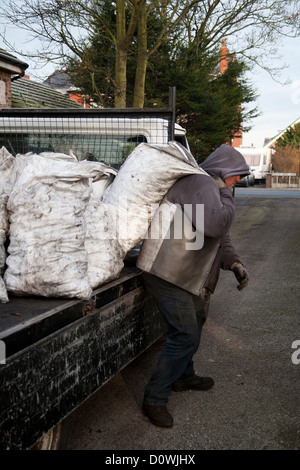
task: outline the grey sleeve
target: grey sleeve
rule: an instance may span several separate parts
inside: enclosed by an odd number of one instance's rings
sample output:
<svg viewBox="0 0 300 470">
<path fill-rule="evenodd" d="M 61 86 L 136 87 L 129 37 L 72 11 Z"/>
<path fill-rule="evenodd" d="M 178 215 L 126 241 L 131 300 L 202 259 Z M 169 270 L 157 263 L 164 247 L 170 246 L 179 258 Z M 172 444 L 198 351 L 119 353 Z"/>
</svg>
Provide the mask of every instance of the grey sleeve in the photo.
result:
<svg viewBox="0 0 300 470">
<path fill-rule="evenodd" d="M 234 246 L 231 239 L 230 232 L 228 231 L 222 241 L 222 256 L 221 260 L 222 264 L 221 265 L 222 269 L 226 270 L 230 270 L 231 267 L 233 263 L 237 262 L 242 264 L 242 263 L 238 254 L 235 250 Z"/>
</svg>

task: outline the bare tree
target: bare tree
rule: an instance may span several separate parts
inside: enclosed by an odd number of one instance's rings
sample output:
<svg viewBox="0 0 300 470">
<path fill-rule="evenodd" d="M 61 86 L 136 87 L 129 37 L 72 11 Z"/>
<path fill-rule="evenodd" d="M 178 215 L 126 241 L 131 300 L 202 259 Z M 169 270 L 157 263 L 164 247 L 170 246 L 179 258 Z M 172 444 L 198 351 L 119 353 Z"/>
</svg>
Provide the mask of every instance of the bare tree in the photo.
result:
<svg viewBox="0 0 300 470">
<path fill-rule="evenodd" d="M 250 61 L 258 64 L 272 73 L 276 71 L 273 59 L 278 39 L 283 35 L 292 37 L 299 34 L 299 0 L 189 0 L 52 0 L 4 0 L 0 18 L 8 24 L 17 25 L 23 30 L 28 32 L 30 37 L 39 39 L 43 46 L 41 50 L 35 52 L 30 50 L 30 45 L 24 50 L 17 50 L 3 38 L 9 50 L 19 53 L 24 57 L 39 58 L 58 62 L 70 55 L 76 56 L 89 68 L 89 58 L 87 52 L 90 35 L 94 33 L 95 24 L 100 25 L 101 33 L 107 37 L 115 51 L 115 75 L 109 77 L 115 88 L 115 107 L 126 107 L 126 91 L 127 77 L 126 73 L 127 59 L 132 50 L 134 34 L 137 28 L 137 47 L 138 53 L 133 106 L 143 108 L 145 79 L 148 61 L 152 54 L 168 40 L 173 37 L 174 54 L 178 43 L 209 50 L 220 44 L 222 38 L 227 37 L 231 52 L 246 57 Z M 149 29 L 153 26 L 148 22 L 150 11 L 155 11 L 158 18 L 160 27 L 155 43 L 149 47 L 147 38 Z M 115 10 L 115 22 L 108 21 L 102 12 L 108 2 Z"/>
</svg>

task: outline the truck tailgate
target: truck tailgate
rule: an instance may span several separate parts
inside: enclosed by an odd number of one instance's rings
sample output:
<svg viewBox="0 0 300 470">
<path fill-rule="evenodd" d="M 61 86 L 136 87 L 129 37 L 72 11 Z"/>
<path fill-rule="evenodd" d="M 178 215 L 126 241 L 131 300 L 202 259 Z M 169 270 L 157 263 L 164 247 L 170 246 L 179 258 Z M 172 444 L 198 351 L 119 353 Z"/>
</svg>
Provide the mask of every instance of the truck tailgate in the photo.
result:
<svg viewBox="0 0 300 470">
<path fill-rule="evenodd" d="M 1 306 L 0 325 L 0 339 L 6 343 L 6 364 L 0 365 L 0 426 L 1 432 L 0 449 L 27 449 L 68 415 L 93 393 L 166 332 L 166 326 L 155 306 L 145 296 L 140 273 L 137 269 L 125 267 L 119 279 L 95 290 L 91 301 L 35 298 L 11 298 L 10 302 Z"/>
</svg>

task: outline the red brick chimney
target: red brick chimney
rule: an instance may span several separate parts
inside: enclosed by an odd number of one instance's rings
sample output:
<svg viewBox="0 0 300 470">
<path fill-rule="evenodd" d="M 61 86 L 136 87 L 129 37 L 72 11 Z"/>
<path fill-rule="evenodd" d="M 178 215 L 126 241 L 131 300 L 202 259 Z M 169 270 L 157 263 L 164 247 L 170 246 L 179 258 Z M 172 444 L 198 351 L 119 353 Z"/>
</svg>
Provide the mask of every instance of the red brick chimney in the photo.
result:
<svg viewBox="0 0 300 470">
<path fill-rule="evenodd" d="M 223 73 L 227 70 L 228 66 L 229 56 L 229 51 L 226 44 L 226 39 L 222 39 L 222 44 L 220 50 L 220 72 Z"/>
<path fill-rule="evenodd" d="M 229 56 L 229 51 L 226 44 L 226 39 L 222 39 L 222 44 L 220 50 L 220 73 L 224 73 L 228 68 L 228 64 L 230 59 Z M 239 132 L 234 136 L 231 143 L 232 147 L 241 147 L 243 142 L 243 140 L 242 131 Z"/>
</svg>

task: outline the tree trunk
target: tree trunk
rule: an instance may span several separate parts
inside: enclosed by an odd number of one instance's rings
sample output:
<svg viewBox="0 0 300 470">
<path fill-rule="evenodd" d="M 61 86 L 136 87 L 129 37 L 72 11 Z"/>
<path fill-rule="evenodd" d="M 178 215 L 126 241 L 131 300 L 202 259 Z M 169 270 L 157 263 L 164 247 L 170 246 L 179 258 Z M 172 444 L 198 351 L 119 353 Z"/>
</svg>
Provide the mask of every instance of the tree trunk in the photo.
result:
<svg viewBox="0 0 300 470">
<path fill-rule="evenodd" d="M 127 75 L 126 71 L 127 61 L 127 51 L 124 51 L 119 47 L 116 52 L 116 59 L 115 80 L 116 84 L 115 91 L 115 108 L 126 108 L 126 95 Z"/>
<path fill-rule="evenodd" d="M 126 108 L 126 90 L 127 76 L 126 72 L 127 62 L 126 37 L 125 10 L 125 0 L 117 0 L 116 3 L 117 7 L 116 26 L 116 50 L 115 73 L 115 82 L 116 86 L 115 93 L 115 107 L 120 108 Z"/>
<path fill-rule="evenodd" d="M 145 94 L 145 86 L 147 65 L 148 61 L 147 44 L 147 30 L 146 7 L 146 0 L 142 0 L 139 5 L 138 24 L 138 49 L 137 66 L 136 70 L 134 92 L 133 107 L 143 108 L 144 104 Z"/>
</svg>

